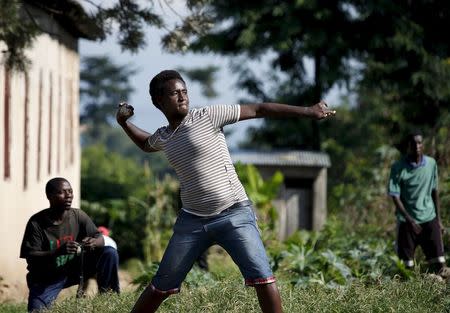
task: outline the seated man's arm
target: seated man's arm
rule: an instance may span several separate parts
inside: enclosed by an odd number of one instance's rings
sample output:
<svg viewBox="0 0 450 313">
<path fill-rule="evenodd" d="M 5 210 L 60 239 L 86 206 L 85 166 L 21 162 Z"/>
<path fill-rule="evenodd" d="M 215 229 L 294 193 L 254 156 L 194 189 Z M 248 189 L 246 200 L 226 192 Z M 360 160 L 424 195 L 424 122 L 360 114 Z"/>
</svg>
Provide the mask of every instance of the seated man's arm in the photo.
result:
<svg viewBox="0 0 450 313">
<path fill-rule="evenodd" d="M 97 237 L 87 237 L 82 240 L 82 241 L 84 248 L 90 250 L 95 250 L 93 249 L 104 247 L 104 239 L 102 235 L 101 235 Z"/>
<path fill-rule="evenodd" d="M 71 254 L 76 254 L 80 244 L 74 241 L 69 241 L 67 242 L 66 242 L 58 248 L 54 250 L 45 251 L 31 250 L 27 253 L 28 257 L 55 257 L 60 255 Z"/>
<path fill-rule="evenodd" d="M 69 254 L 76 254 L 79 244 L 74 241 L 70 241 L 63 244 L 55 249 L 48 249 L 43 239 L 45 236 L 42 230 L 39 225 L 35 222 L 29 221 L 26 227 L 23 240 L 21 245 L 20 256 L 22 258 L 52 258 L 56 257 L 60 255 Z"/>
<path fill-rule="evenodd" d="M 78 218 L 81 236 L 85 236 L 81 240 L 84 249 L 88 250 L 92 250 L 104 247 L 104 239 L 102 235 L 99 231 L 97 227 L 89 216 L 82 210 L 78 210 Z"/>
</svg>

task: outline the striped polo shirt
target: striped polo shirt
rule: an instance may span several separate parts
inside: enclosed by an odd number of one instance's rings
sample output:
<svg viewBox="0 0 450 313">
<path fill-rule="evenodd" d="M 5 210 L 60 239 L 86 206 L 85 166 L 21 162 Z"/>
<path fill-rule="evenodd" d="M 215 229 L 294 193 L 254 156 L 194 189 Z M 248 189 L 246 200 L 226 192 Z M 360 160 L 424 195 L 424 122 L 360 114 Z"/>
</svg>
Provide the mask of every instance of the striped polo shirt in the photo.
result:
<svg viewBox="0 0 450 313">
<path fill-rule="evenodd" d="M 174 169 L 180 182 L 180 190 L 183 210 L 199 216 L 211 216 L 217 214 L 236 203 L 248 199 L 245 191 L 237 175 L 230 156 L 223 131 L 223 126 L 237 122 L 240 115 L 240 105 L 216 105 L 190 110 L 178 127 L 173 131 L 167 126 L 159 128 L 147 141 L 147 145 L 156 150 L 163 150 L 170 164 Z"/>
</svg>

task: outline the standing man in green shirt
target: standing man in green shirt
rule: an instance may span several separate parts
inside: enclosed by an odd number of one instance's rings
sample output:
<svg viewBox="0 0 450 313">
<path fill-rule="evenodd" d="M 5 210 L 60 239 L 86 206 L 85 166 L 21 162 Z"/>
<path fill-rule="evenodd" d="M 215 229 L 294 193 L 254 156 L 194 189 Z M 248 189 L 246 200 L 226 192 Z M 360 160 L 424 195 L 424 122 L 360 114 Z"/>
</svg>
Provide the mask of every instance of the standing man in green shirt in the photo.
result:
<svg viewBox="0 0 450 313">
<path fill-rule="evenodd" d="M 394 163 L 391 169 L 388 191 L 394 202 L 398 224 L 397 245 L 397 252 L 400 259 L 404 261 L 405 265 L 409 268 L 414 267 L 414 255 L 416 247 L 420 245 L 432 270 L 443 276 L 449 275 L 445 262 L 442 237 L 443 226 L 439 214 L 440 208 L 438 190 L 438 171 L 436 162 L 433 158 L 423 154 L 423 135 L 418 131 L 413 131 L 405 139 L 406 152 L 401 159 Z"/>
</svg>

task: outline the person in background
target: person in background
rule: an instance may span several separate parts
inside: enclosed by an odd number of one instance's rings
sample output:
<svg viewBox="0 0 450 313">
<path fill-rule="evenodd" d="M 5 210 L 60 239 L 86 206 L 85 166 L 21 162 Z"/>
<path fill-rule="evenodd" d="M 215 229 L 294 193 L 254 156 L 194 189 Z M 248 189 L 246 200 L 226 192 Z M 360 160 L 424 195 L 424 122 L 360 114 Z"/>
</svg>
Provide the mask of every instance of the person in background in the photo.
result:
<svg viewBox="0 0 450 313">
<path fill-rule="evenodd" d="M 438 189 L 438 169 L 436 161 L 431 157 L 424 154 L 424 140 L 420 131 L 416 130 L 409 133 L 403 141 L 402 148 L 402 157 L 392 165 L 389 179 L 388 192 L 392 199 L 395 207 L 398 224 L 397 243 L 397 252 L 399 257 L 408 268 L 413 268 L 415 251 L 417 246 L 421 246 L 432 271 L 446 278 L 450 277 L 450 272 L 445 262 L 442 235 L 444 229 L 440 216 L 440 205 Z"/>
<path fill-rule="evenodd" d="M 35 214 L 28 221 L 21 246 L 20 257 L 26 259 L 28 265 L 27 284 L 29 289 L 28 306 L 28 312 L 49 308 L 62 289 L 81 283 L 80 278 L 96 276 L 100 293 L 109 291 L 120 292 L 118 276 L 118 255 L 115 249 L 104 245 L 103 237 L 88 215 L 80 209 L 72 208 L 73 192 L 71 185 L 65 178 L 58 177 L 49 180 L 46 185 L 45 190 L 50 207 Z"/>
</svg>

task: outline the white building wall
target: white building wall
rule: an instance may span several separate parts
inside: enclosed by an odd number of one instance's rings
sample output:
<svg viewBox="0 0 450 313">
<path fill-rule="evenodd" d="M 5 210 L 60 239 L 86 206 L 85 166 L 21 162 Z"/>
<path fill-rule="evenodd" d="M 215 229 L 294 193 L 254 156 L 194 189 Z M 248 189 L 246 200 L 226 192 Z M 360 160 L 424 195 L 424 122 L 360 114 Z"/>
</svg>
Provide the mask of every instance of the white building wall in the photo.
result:
<svg viewBox="0 0 450 313">
<path fill-rule="evenodd" d="M 5 95 L 5 67 L 0 63 L 0 248 L 0 281 L 12 284 L 25 284 L 26 263 L 23 259 L 19 259 L 20 247 L 26 223 L 31 215 L 49 206 L 45 194 L 45 184 L 50 178 L 60 176 L 67 178 L 72 185 L 75 195 L 73 205 L 79 208 L 80 182 L 79 108 L 79 57 L 76 49 L 78 40 L 53 25 L 59 34 L 52 37 L 46 34 L 40 35 L 35 41 L 32 48 L 26 53 L 32 62 L 28 72 L 28 88 L 25 73 L 10 73 L 9 132 L 10 136 L 9 143 L 5 141 L 5 117 L 6 102 Z M 5 177 L 5 152 L 9 145 L 10 177 Z M 6 49 L 5 45 L 0 41 L 0 50 Z M 63 44 L 62 40 L 70 46 Z M 28 134 L 26 139 L 26 129 Z"/>
</svg>

